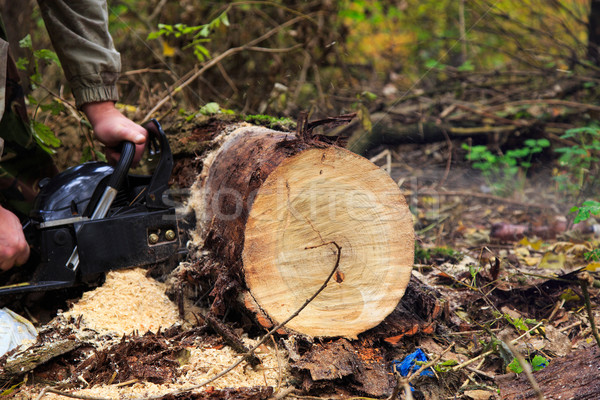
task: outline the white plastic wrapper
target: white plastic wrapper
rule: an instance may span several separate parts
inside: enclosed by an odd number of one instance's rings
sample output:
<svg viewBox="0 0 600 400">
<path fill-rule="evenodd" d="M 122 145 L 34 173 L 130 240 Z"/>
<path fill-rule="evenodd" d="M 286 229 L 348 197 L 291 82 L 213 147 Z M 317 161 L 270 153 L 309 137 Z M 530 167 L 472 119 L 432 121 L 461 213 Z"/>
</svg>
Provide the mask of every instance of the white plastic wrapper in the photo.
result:
<svg viewBox="0 0 600 400">
<path fill-rule="evenodd" d="M 10 310 L 6 308 L 2 308 L 0 311 L 0 356 L 17 347 L 26 341 L 34 341 L 37 337 L 37 331 L 31 322 Z"/>
</svg>

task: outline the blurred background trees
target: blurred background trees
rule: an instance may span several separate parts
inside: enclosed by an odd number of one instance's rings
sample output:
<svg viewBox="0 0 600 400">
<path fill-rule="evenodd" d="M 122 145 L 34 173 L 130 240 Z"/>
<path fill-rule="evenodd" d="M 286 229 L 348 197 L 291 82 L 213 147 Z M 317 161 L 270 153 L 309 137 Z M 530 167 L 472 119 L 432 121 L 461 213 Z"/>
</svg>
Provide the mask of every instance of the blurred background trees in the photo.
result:
<svg viewBox="0 0 600 400">
<path fill-rule="evenodd" d="M 213 101 L 224 107 L 247 113 L 268 113 L 278 115 L 294 115 L 300 110 L 309 110 L 321 114 L 339 113 L 357 106 L 356 102 L 396 102 L 417 90 L 431 90 L 457 72 L 473 74 L 535 71 L 544 75 L 566 74 L 579 76 L 595 92 L 597 65 L 597 44 L 600 40 L 597 24 L 600 2 L 587 0 L 447 0 L 425 1 L 399 0 L 256 1 L 226 2 L 222 1 L 108 0 L 111 29 L 123 60 L 122 101 L 148 111 L 160 99 L 169 94 L 173 97 L 169 104 L 174 109 L 195 109 Z M 35 48 L 51 48 L 33 1 L 17 2 L 2 0 L 0 4 L 12 37 L 18 39 L 31 32 Z M 185 80 L 221 55 L 221 60 L 212 64 L 183 89 L 178 89 Z M 52 85 L 64 84 L 60 77 L 49 78 Z M 13 45 L 19 57 L 27 54 Z M 214 22 L 225 17 L 225 23 Z"/>
</svg>

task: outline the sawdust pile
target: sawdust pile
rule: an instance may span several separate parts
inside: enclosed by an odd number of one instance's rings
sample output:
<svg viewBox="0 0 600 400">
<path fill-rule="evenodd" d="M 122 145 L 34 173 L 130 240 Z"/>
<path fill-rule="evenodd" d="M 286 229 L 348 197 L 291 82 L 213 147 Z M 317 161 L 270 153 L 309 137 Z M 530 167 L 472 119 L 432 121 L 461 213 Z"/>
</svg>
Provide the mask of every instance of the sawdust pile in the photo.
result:
<svg viewBox="0 0 600 400">
<path fill-rule="evenodd" d="M 92 388 L 73 391 L 69 392 L 80 396 L 97 397 L 111 399 L 143 399 L 153 396 L 161 396 L 182 388 L 186 388 L 200 384 L 227 368 L 237 361 L 240 356 L 227 346 L 223 347 L 209 348 L 200 346 L 188 348 L 190 357 L 181 368 L 181 374 L 174 383 L 160 385 L 148 382 L 138 382 L 128 386 L 110 385 L 96 386 Z M 288 385 L 290 377 L 289 367 L 285 351 L 271 346 L 262 345 L 255 353 L 263 363 L 254 369 L 246 367 L 244 363 L 217 380 L 195 391 L 231 388 L 237 388 L 259 386 L 270 386 L 276 389 Z M 64 399 L 64 397 L 48 393 L 44 396 L 44 400 Z M 247 347 L 251 347 L 256 344 L 257 340 L 242 338 Z M 27 395 L 36 396 L 35 392 Z"/>
<path fill-rule="evenodd" d="M 150 331 L 155 332 L 160 328 L 167 328 L 178 322 L 182 322 L 179 317 L 177 307 L 165 294 L 166 285 L 145 276 L 146 270 L 139 268 L 127 270 L 112 271 L 107 274 L 105 284 L 92 291 L 84 293 L 81 299 L 73 305 L 71 309 L 63 314 L 67 318 L 72 317 L 76 319 L 81 318 L 81 323 L 86 327 L 101 332 L 113 332 L 121 335 L 130 334 L 135 331 L 141 334 Z"/>
</svg>

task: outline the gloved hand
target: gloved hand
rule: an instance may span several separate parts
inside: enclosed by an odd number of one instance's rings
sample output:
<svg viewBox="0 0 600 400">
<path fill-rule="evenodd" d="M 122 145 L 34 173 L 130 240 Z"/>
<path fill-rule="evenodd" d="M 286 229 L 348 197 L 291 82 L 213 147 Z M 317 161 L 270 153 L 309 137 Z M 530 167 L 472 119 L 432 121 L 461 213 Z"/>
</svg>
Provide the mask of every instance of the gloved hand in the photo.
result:
<svg viewBox="0 0 600 400">
<path fill-rule="evenodd" d="M 136 146 L 136 151 L 133 162 L 134 165 L 138 163 L 143 154 L 148 133 L 144 128 L 129 119 L 116 109 L 112 101 L 105 101 L 101 102 L 88 103 L 82 106 L 82 111 L 85 113 L 93 128 L 95 136 L 98 140 L 106 146 L 106 155 L 109 162 L 114 165 L 118 161 L 120 154 L 118 150 L 119 144 L 124 141 L 128 141 L 133 142 Z"/>
<path fill-rule="evenodd" d="M 26 241 L 21 224 L 17 216 L 11 212 L 0 206 L 0 269 L 5 271 L 11 268 L 15 265 L 21 265 L 25 263 L 29 257 L 30 251 L 29 245 Z"/>
</svg>

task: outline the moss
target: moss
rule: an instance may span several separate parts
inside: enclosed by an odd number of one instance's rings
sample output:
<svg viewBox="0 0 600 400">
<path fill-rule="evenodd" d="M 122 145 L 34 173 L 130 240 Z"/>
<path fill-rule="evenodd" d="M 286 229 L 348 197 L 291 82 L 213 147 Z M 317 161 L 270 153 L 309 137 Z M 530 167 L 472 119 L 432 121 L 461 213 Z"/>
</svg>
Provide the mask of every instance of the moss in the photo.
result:
<svg viewBox="0 0 600 400">
<path fill-rule="evenodd" d="M 458 251 L 448 247 L 435 247 L 428 249 L 423 248 L 417 243 L 415 243 L 415 253 L 414 262 L 420 264 L 427 264 L 433 262 L 439 263 L 450 262 L 454 264 L 460 262 L 464 257 L 464 255 Z"/>
<path fill-rule="evenodd" d="M 268 127 L 268 128 L 277 130 L 286 131 L 291 131 L 295 130 L 296 126 L 296 122 L 289 118 L 281 118 L 265 115 L 257 114 L 259 115 L 249 115 L 244 117 L 244 120 L 249 123 Z"/>
</svg>

